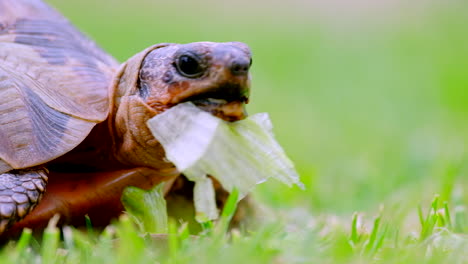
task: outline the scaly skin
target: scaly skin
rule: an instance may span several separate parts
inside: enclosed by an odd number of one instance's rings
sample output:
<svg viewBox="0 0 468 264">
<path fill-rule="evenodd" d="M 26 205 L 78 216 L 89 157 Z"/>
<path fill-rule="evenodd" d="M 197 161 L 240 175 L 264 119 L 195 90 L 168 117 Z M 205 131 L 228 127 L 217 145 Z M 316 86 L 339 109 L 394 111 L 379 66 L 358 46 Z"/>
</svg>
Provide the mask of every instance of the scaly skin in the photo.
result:
<svg viewBox="0 0 468 264">
<path fill-rule="evenodd" d="M 48 179 L 46 170 L 41 168 L 36 169 L 24 170 L 18 171 L 14 171 L 10 173 L 4 173 L 0 179 L 0 232 L 11 226 L 13 223 L 27 215 L 38 203 L 42 196 L 43 196 Z"/>
</svg>

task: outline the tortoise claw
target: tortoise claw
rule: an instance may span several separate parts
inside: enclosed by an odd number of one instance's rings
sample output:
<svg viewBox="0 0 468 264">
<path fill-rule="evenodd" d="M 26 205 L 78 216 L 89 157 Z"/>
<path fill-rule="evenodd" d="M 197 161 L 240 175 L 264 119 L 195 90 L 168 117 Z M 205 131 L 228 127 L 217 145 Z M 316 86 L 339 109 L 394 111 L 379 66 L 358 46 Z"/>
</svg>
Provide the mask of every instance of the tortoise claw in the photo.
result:
<svg viewBox="0 0 468 264">
<path fill-rule="evenodd" d="M 41 168 L 40 169 L 28 170 L 20 170 L 8 172 L 9 173 L 0 174 L 0 234 L 2 233 L 16 222 L 25 217 L 39 202 L 45 190 L 47 182 L 47 171 Z"/>
</svg>

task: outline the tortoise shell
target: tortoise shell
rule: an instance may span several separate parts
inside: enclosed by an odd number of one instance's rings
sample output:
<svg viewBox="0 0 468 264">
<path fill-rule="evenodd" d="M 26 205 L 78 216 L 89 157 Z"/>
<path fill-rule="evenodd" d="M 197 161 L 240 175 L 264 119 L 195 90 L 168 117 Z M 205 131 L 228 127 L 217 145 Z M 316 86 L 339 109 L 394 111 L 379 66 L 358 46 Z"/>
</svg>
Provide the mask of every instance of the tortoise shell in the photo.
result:
<svg viewBox="0 0 468 264">
<path fill-rule="evenodd" d="M 77 146 L 89 133 L 94 126 L 107 118 L 109 110 L 109 86 L 116 68 L 120 66 L 115 59 L 108 55 L 71 25 L 68 21 L 52 8 L 38 0 L 0 0 L 0 173 L 16 169 L 20 169 L 42 164 L 62 155 Z"/>
</svg>

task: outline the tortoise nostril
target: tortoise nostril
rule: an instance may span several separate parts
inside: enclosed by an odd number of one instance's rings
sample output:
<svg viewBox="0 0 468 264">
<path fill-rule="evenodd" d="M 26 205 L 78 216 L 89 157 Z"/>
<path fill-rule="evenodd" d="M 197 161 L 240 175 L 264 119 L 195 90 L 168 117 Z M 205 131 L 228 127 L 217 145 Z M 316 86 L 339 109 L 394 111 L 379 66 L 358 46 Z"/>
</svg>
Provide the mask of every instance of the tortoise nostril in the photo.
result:
<svg viewBox="0 0 468 264">
<path fill-rule="evenodd" d="M 246 75 L 248 72 L 250 65 L 250 61 L 248 60 L 234 60 L 231 65 L 230 69 L 233 75 Z"/>
</svg>

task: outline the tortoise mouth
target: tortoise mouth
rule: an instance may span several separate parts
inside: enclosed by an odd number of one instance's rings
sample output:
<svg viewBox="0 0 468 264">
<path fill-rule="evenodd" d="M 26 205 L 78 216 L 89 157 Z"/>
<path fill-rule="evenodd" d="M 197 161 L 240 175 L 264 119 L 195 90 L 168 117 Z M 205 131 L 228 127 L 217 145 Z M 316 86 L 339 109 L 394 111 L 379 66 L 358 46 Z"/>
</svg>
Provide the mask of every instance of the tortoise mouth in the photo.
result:
<svg viewBox="0 0 468 264">
<path fill-rule="evenodd" d="M 191 102 L 201 109 L 210 113 L 226 121 L 237 121 L 243 119 L 247 116 L 245 106 L 248 102 L 248 86 L 243 86 L 235 84 L 230 84 L 228 83 L 197 93 L 183 99 L 178 103 Z"/>
</svg>

